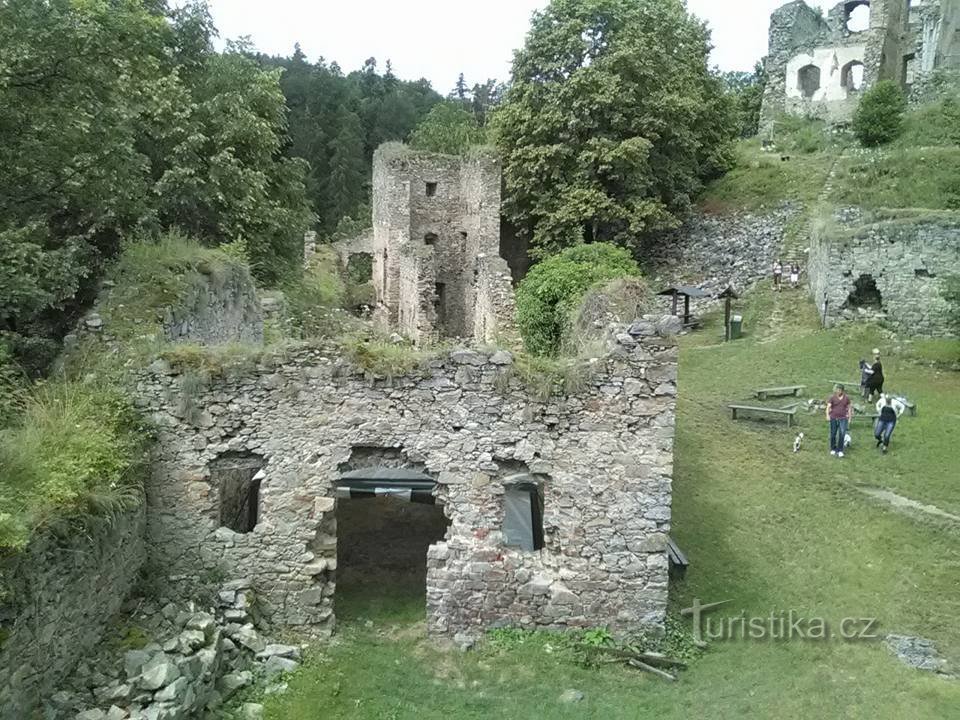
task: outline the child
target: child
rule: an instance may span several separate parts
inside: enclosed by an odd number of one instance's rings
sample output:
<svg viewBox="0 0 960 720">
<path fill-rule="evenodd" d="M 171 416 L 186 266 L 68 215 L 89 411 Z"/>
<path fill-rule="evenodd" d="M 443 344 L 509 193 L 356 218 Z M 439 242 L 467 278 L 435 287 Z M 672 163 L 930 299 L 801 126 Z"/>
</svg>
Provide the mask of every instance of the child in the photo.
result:
<svg viewBox="0 0 960 720">
<path fill-rule="evenodd" d="M 800 273 L 800 268 L 798 264 L 794 263 L 791 267 L 790 274 L 790 281 L 792 289 L 797 289 L 799 281 Z"/>
</svg>

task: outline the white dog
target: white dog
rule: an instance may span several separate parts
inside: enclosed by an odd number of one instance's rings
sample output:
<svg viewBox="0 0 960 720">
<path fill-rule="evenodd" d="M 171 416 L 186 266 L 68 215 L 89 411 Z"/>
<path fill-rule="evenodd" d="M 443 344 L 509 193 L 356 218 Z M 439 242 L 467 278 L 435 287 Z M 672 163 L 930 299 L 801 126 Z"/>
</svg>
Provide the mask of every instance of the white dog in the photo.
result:
<svg viewBox="0 0 960 720">
<path fill-rule="evenodd" d="M 803 440 L 805 436 L 803 432 L 800 432 L 796 437 L 793 444 L 793 452 L 798 453 L 801 448 Z"/>
</svg>

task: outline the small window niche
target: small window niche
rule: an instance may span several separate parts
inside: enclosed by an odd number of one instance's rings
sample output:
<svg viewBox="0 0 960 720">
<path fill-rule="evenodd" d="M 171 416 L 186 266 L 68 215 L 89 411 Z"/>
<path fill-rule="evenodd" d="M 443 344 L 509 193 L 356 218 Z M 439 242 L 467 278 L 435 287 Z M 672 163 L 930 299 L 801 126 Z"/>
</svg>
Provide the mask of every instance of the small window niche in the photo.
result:
<svg viewBox="0 0 960 720">
<path fill-rule="evenodd" d="M 211 479 L 218 493 L 219 507 L 218 515 L 219 525 L 238 533 L 244 534 L 252 532 L 259 520 L 259 501 L 261 481 L 264 477 L 262 457 L 254 455 L 233 455 L 219 458 L 211 464 Z"/>
<path fill-rule="evenodd" d="M 425 193 L 427 197 L 432 197 L 436 196 L 438 187 L 438 182 L 425 182 Z"/>
<path fill-rule="evenodd" d="M 504 544 L 528 552 L 538 551 L 544 547 L 544 536 L 543 519 L 544 503 L 541 485 L 533 483 L 520 483 L 505 487 L 503 531 Z"/>
<path fill-rule="evenodd" d="M 424 237 L 424 244 L 427 246 L 435 246 L 439 239 L 437 235 L 433 233 L 427 233 Z"/>
</svg>

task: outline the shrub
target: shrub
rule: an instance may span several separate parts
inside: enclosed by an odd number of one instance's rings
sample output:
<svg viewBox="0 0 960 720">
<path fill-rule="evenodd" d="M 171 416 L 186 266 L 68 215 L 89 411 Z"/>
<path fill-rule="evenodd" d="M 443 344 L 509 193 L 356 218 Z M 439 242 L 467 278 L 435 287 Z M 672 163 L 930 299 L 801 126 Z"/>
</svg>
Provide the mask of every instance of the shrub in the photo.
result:
<svg viewBox="0 0 960 720">
<path fill-rule="evenodd" d="M 0 428 L 9 424 L 22 411 L 26 396 L 26 388 L 24 374 L 12 356 L 12 354 L 4 343 L 0 341 Z"/>
<path fill-rule="evenodd" d="M 28 400 L 20 424 L 0 434 L 0 508 L 0 549 L 16 549 L 24 546 L 35 528 L 70 518 L 118 511 L 141 496 L 141 470 L 150 433 L 127 399 L 118 390 L 95 384 L 61 381 L 42 386 Z"/>
<path fill-rule="evenodd" d="M 639 268 L 627 250 L 609 244 L 600 243 L 570 248 L 534 266 L 518 288 L 516 301 L 518 325 L 527 350 L 536 355 L 554 355 L 559 349 L 571 314 L 588 289 L 599 282 L 639 274 Z"/>
<path fill-rule="evenodd" d="M 891 81 L 880 81 L 864 93 L 853 119 L 853 130 L 856 136 L 864 146 L 871 147 L 887 144 L 900 136 L 903 131 L 906 100 L 900 88 Z"/>
</svg>

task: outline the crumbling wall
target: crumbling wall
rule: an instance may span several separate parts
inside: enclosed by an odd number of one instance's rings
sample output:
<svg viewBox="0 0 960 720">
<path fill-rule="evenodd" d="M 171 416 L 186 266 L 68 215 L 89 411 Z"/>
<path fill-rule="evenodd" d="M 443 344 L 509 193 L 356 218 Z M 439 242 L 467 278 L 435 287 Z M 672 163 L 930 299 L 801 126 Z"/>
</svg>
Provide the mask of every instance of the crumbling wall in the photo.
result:
<svg viewBox="0 0 960 720">
<path fill-rule="evenodd" d="M 677 351 L 675 339 L 652 337 L 635 343 L 627 336 L 611 357 L 594 364 L 581 392 L 569 397 L 532 395 L 513 368 L 510 354 L 458 350 L 429 364 L 422 372 L 392 381 L 364 379 L 331 352 L 301 350 L 248 376 L 223 379 L 206 389 L 193 390 L 202 417 L 180 417 L 178 398 L 185 384 L 181 376 L 157 367 L 142 376 L 138 389 L 160 433 L 153 475 L 147 487 L 150 508 L 148 534 L 152 560 L 185 583 L 214 568 L 251 578 L 269 622 L 325 630 L 332 626 L 336 560 L 335 493 L 341 465 L 349 462 L 354 448 L 400 448 L 405 458 L 439 479 L 438 499 L 451 523 L 446 541 L 430 550 L 427 596 L 430 627 L 437 633 L 471 632 L 501 621 L 528 626 L 633 628 L 663 622 L 667 596 L 666 536 L 669 531 Z M 546 548 L 529 553 L 503 545 L 503 467 L 521 463 L 546 476 L 544 518 Z M 219 526 L 211 464 L 228 452 L 263 457 L 257 522 L 251 533 L 238 533 Z"/>
<path fill-rule="evenodd" d="M 168 340 L 174 342 L 190 342 L 207 345 L 235 342 L 258 344 L 263 343 L 263 320 L 260 303 L 253 280 L 246 266 L 236 263 L 222 270 L 218 269 L 201 276 L 203 281 L 192 284 L 175 306 L 167 309 L 163 322 L 164 331 Z"/>
<path fill-rule="evenodd" d="M 781 112 L 816 117 L 832 122 L 846 121 L 851 118 L 864 91 L 880 80 L 891 80 L 906 88 L 926 83 L 926 76 L 938 69 L 960 66 L 955 29 L 960 21 L 960 0 L 928 0 L 922 5 L 909 6 L 902 0 L 843 0 L 824 16 L 801 0 L 796 0 L 775 11 L 771 18 L 768 56 L 765 62 L 768 77 L 761 118 L 761 128 L 766 135 L 775 135 L 775 119 Z M 869 28 L 860 31 L 852 30 L 847 21 L 854 8 L 869 6 Z M 863 83 L 852 82 L 853 70 L 862 65 Z"/>
<path fill-rule="evenodd" d="M 951 335 L 950 308 L 943 296 L 946 278 L 960 273 L 960 214 L 947 212 L 871 222 L 854 209 L 838 211 L 835 221 L 815 231 L 811 248 L 809 267 L 810 290 L 822 314 L 825 301 L 828 326 L 844 320 L 868 319 L 884 321 L 905 334 L 936 336 Z M 863 287 L 876 288 L 866 302 L 859 302 Z"/>
<path fill-rule="evenodd" d="M 86 530 L 65 537 L 43 532 L 21 553 L 0 563 L 0 588 L 5 592 L 0 598 L 0 720 L 21 720 L 32 717 L 42 701 L 60 688 L 65 678 L 99 641 L 109 622 L 131 590 L 145 559 L 143 506 L 140 505 L 110 520 L 92 520 Z"/>
</svg>

